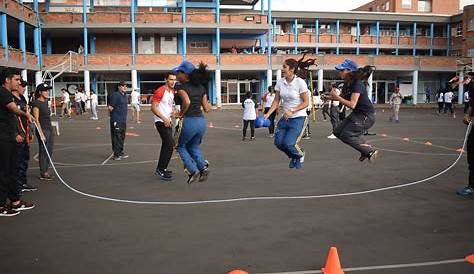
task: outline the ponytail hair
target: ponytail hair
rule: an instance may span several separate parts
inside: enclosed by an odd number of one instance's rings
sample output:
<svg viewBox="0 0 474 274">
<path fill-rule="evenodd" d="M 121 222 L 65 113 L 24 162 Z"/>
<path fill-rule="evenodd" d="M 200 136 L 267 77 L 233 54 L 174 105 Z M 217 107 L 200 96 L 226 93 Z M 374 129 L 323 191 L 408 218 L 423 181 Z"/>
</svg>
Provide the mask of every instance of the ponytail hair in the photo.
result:
<svg viewBox="0 0 474 274">
<path fill-rule="evenodd" d="M 190 81 L 191 84 L 197 86 L 207 86 L 211 78 L 210 72 L 207 69 L 208 66 L 201 61 L 196 69 L 189 75 Z"/>
<path fill-rule="evenodd" d="M 309 58 L 305 60 L 304 61 L 306 54 L 302 54 L 304 55 L 298 60 L 291 58 L 285 60 L 285 64 L 292 69 L 294 69 L 295 75 L 303 79 L 307 79 L 308 78 L 310 73 L 309 68 L 309 67 L 313 65 L 317 65 L 317 60 L 314 58 Z"/>
<path fill-rule="evenodd" d="M 346 78 L 345 84 L 352 84 L 356 81 L 358 80 L 362 81 L 365 85 L 368 85 L 368 78 L 375 72 L 376 68 L 377 67 L 368 65 L 357 69 L 359 70 L 353 72 L 352 71 L 347 79 Z"/>
</svg>

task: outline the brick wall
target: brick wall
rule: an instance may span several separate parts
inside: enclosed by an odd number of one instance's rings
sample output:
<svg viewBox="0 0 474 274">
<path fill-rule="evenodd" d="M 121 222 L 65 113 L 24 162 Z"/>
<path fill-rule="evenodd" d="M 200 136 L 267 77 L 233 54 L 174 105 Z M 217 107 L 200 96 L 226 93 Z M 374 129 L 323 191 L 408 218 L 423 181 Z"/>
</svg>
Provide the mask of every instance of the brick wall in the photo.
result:
<svg viewBox="0 0 474 274">
<path fill-rule="evenodd" d="M 470 20 L 474 18 L 474 5 L 464 6 L 463 19 L 463 47 L 464 51 L 462 55 L 467 56 L 469 55 L 469 51 L 470 49 L 474 49 L 474 29 L 470 31 L 469 32 L 470 24 Z M 474 56 L 470 56 L 473 57 L 474 59 Z"/>
<path fill-rule="evenodd" d="M 389 12 L 412 13 L 418 13 L 418 0 L 411 0 L 412 2 L 411 9 L 402 8 L 402 0 L 376 0 L 353 10 L 362 11 L 368 11 L 377 12 L 378 10 L 377 8 L 386 3 L 389 2 L 389 10 L 379 10 L 381 12 Z M 432 12 L 430 13 L 439 14 L 447 14 L 451 15 L 459 13 L 459 0 L 431 0 Z"/>
<path fill-rule="evenodd" d="M 96 54 L 107 54 L 126 53 L 131 54 L 132 49 L 131 46 L 131 38 L 130 34 L 96 34 L 96 41 L 95 39 L 96 47 Z"/>
</svg>

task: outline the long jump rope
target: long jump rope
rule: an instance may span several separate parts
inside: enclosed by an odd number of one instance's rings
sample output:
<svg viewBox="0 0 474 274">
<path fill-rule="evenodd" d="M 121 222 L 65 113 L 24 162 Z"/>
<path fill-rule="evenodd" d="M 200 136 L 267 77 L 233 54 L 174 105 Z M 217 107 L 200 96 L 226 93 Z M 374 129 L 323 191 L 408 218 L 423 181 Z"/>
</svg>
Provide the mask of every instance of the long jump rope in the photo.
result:
<svg viewBox="0 0 474 274">
<path fill-rule="evenodd" d="M 340 197 L 362 195 L 379 192 L 402 188 L 419 184 L 432 180 L 444 174 L 454 167 L 459 161 L 464 151 L 468 136 L 472 127 L 472 122 L 470 122 L 466 130 L 462 147 L 456 160 L 443 170 L 433 175 L 426 178 L 411 182 L 397 185 L 372 189 L 367 190 L 350 192 L 329 194 L 311 195 L 283 196 L 265 196 L 243 197 L 223 199 L 195 200 L 197 201 L 149 201 L 137 200 L 121 199 L 110 197 L 95 195 L 78 190 L 67 183 L 58 172 L 45 143 L 41 137 L 40 139 L 54 172 L 63 185 L 67 187 L 70 190 L 80 195 L 95 199 L 114 202 L 130 204 L 159 205 L 185 205 L 208 204 L 212 204 L 238 202 L 250 201 L 269 200 L 286 200 L 309 199 L 314 199 Z M 39 130 L 40 136 L 44 136 L 40 128 Z M 37 124 L 33 122 L 36 128 L 38 129 Z"/>
</svg>

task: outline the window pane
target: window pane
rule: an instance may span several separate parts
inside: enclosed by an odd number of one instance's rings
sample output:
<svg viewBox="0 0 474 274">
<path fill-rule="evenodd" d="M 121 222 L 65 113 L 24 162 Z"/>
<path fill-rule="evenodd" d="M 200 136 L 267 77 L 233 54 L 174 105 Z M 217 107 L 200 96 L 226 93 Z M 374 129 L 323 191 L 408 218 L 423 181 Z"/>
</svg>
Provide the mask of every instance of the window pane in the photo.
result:
<svg viewBox="0 0 474 274">
<path fill-rule="evenodd" d="M 411 9 L 412 7 L 412 0 L 402 0 L 402 8 L 407 9 Z"/>
</svg>

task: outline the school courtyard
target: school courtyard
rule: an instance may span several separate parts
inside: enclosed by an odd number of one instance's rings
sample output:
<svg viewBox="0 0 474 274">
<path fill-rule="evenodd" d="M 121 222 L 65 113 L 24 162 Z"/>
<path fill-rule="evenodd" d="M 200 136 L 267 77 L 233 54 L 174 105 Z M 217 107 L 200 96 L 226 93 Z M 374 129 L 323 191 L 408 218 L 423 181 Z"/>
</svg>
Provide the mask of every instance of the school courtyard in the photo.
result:
<svg viewBox="0 0 474 274">
<path fill-rule="evenodd" d="M 458 157 L 466 131 L 460 108 L 456 120 L 448 115 L 437 116 L 434 109 L 401 109 L 400 124 L 388 122 L 388 111 L 377 110 L 377 123 L 370 131 L 378 134 L 365 138 L 381 150 L 380 158 L 373 164 L 358 161 L 359 154 L 338 140 L 327 139 L 331 126 L 320 117 L 311 123 L 312 138 L 300 142 L 306 153 L 305 167 L 300 170 L 288 169 L 288 158 L 273 146 L 272 139 L 266 138 L 267 129 L 257 129 L 256 140 L 243 142 L 241 138 L 241 110 L 215 110 L 207 116 L 209 126 L 202 148 L 211 168 L 209 181 L 188 185 L 176 152 L 169 166 L 176 176 L 172 182 L 161 181 L 153 175 L 161 141 L 152 123 L 151 113 L 146 109 L 140 125 L 129 121 L 125 150 L 131 157 L 121 161 L 107 160 L 111 153 L 109 122 L 103 110 L 99 121 L 91 121 L 88 116 L 59 120 L 60 135 L 55 138 L 54 161 L 61 180 L 40 183 L 38 179 L 37 144 L 32 145 L 29 179 L 40 190 L 24 195 L 24 199 L 35 203 L 37 207 L 12 218 L 1 218 L 0 234 L 3 239 L 0 249 L 2 273 L 25 273 L 46 274 L 59 273 L 80 274 L 155 273 L 182 274 L 191 273 L 222 274 L 239 268 L 250 273 L 318 273 L 325 264 L 330 246 L 337 247 L 340 260 L 345 273 L 423 274 L 474 273 L 474 264 L 464 261 L 464 257 L 474 254 L 474 199 L 456 196 L 455 191 L 467 184 L 467 166 L 465 154 L 448 170 Z M 102 200 L 101 196 L 125 201 Z M 83 193 L 72 192 L 65 184 Z M 379 266 L 370 271 L 369 266 Z"/>
</svg>

